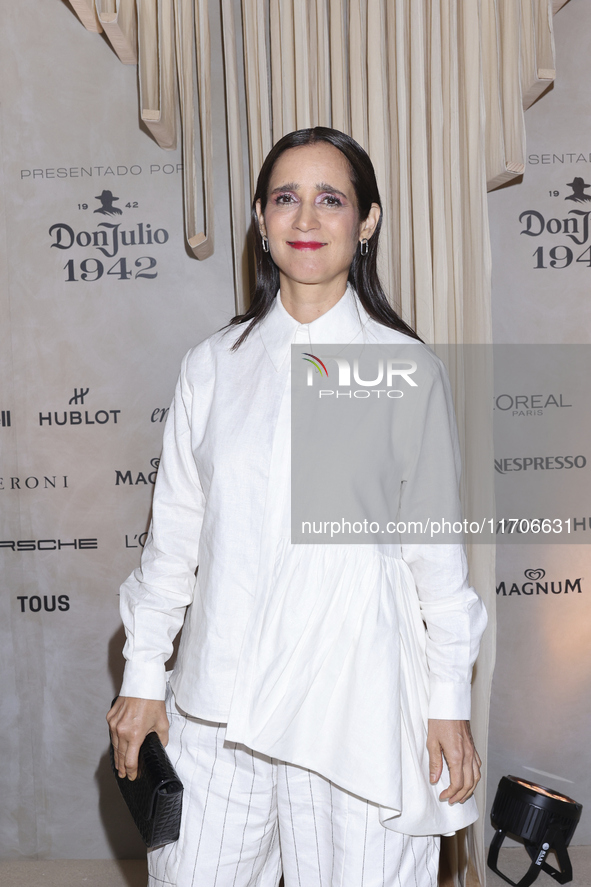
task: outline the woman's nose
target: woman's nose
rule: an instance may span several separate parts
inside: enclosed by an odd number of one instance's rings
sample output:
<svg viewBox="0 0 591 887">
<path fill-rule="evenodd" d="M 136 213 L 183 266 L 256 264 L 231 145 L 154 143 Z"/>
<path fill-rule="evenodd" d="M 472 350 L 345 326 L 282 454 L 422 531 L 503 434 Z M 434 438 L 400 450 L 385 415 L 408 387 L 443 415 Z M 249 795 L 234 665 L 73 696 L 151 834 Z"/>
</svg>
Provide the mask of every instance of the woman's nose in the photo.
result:
<svg viewBox="0 0 591 887">
<path fill-rule="evenodd" d="M 319 224 L 316 208 L 313 202 L 302 201 L 298 212 L 294 222 L 294 227 L 300 230 L 305 231 L 317 228 Z"/>
</svg>

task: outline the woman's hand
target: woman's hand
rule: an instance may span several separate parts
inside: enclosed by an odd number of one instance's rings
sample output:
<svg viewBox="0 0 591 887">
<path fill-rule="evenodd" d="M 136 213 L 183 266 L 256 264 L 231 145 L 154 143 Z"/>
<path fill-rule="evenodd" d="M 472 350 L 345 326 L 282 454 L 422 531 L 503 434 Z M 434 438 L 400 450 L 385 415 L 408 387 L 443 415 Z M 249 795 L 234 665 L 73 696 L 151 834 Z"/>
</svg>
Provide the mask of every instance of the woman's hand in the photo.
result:
<svg viewBox="0 0 591 887">
<path fill-rule="evenodd" d="M 481 760 L 474 746 L 469 721 L 457 720 L 429 719 L 428 726 L 427 748 L 429 753 L 430 780 L 433 785 L 441 778 L 444 756 L 450 772 L 450 786 L 440 794 L 439 799 L 443 801 L 448 800 L 450 804 L 463 803 L 472 795 L 481 777 L 480 770 Z"/>
<path fill-rule="evenodd" d="M 137 775 L 139 749 L 147 733 L 156 731 L 163 745 L 167 746 L 169 725 L 164 701 L 119 696 L 106 716 L 109 726 L 114 752 L 115 764 L 120 778 L 128 777 L 132 782 Z"/>
</svg>

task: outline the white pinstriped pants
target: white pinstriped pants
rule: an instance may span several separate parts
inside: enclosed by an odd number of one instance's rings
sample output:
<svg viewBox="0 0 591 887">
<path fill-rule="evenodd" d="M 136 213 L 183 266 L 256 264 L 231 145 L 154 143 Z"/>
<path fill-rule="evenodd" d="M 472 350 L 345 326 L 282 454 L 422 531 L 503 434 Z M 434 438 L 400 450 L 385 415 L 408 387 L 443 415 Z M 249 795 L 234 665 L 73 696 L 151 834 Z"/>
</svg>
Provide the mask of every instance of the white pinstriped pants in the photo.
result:
<svg viewBox="0 0 591 887">
<path fill-rule="evenodd" d="M 338 787 L 312 771 L 266 757 L 238 744 L 225 742 L 225 726 L 187 716 L 176 706 L 169 690 L 166 707 L 171 725 L 168 752 L 184 786 L 183 815 L 179 841 L 148 852 L 149 887 L 277 887 L 283 872 L 286 887 L 436 887 L 440 837 L 410 837 L 385 829 L 379 822 L 378 807 Z"/>
</svg>

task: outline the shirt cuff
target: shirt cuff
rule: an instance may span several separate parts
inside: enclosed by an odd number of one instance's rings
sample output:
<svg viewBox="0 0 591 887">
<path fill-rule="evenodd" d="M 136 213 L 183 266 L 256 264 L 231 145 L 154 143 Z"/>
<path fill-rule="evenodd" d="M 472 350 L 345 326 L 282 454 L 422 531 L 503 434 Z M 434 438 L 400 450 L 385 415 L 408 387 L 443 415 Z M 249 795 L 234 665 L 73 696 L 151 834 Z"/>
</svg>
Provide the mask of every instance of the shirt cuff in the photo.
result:
<svg viewBox="0 0 591 887">
<path fill-rule="evenodd" d="M 120 696 L 143 698 L 141 699 L 164 700 L 166 691 L 166 674 L 164 665 L 158 662 L 133 662 L 127 661 L 125 667 L 123 681 L 120 692 Z"/>
<path fill-rule="evenodd" d="M 471 712 L 471 684 L 467 682 L 449 682 L 430 680 L 430 694 L 428 716 L 431 719 L 458 720 L 469 720 Z"/>
</svg>

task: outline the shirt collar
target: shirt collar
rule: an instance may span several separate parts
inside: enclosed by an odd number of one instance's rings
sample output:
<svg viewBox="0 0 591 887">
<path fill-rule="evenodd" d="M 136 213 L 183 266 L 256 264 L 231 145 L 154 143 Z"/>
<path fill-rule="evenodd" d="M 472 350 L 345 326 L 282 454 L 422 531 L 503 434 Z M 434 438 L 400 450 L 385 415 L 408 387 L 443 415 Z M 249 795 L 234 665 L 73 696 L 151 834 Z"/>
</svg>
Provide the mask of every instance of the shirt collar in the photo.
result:
<svg viewBox="0 0 591 887">
<path fill-rule="evenodd" d="M 266 351 L 276 370 L 279 370 L 289 353 L 297 329 L 301 327 L 307 328 L 311 344 L 327 343 L 336 344 L 351 344 L 357 339 L 361 340 L 362 333 L 369 316 L 361 304 L 352 286 L 347 283 L 347 289 L 339 301 L 330 309 L 318 318 L 308 324 L 303 325 L 290 315 L 283 305 L 278 291 L 272 307 L 259 326 L 260 334 Z"/>
</svg>

